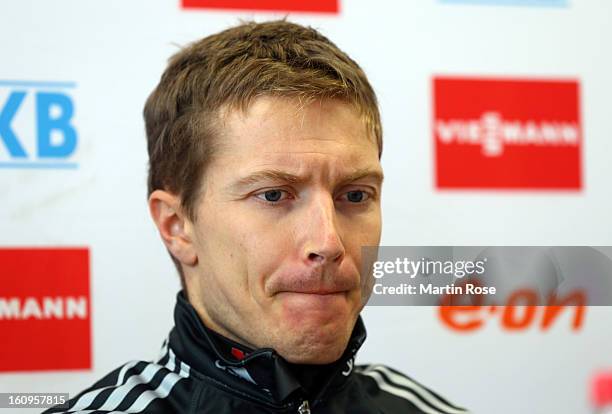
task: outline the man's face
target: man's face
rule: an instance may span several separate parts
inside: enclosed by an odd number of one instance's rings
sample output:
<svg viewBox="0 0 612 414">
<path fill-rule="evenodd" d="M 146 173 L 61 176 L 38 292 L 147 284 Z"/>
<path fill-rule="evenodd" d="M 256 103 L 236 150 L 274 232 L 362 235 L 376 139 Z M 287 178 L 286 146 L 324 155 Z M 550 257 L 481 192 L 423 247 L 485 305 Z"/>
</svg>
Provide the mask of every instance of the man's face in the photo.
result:
<svg viewBox="0 0 612 414">
<path fill-rule="evenodd" d="M 189 299 L 206 325 L 224 335 L 252 347 L 271 347 L 292 363 L 327 363 L 337 360 L 344 350 L 358 316 L 370 293 L 360 275 L 362 246 L 379 244 L 381 230 L 380 198 L 382 174 L 376 142 L 357 111 L 347 103 L 334 100 L 317 101 L 301 107 L 299 101 L 287 98 L 262 97 L 255 100 L 246 112 L 229 111 L 223 119 L 220 148 L 206 171 L 195 222 L 187 225 L 197 257 L 197 265 L 185 268 Z"/>
</svg>

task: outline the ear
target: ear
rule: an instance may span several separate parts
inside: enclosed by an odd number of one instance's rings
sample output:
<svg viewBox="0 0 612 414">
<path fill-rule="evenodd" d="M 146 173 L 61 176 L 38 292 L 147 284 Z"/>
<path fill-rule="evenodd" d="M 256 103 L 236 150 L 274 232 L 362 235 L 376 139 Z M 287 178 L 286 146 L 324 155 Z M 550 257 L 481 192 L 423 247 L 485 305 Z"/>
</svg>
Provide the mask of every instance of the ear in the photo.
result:
<svg viewBox="0 0 612 414">
<path fill-rule="evenodd" d="M 150 213 L 162 239 L 169 252 L 179 261 L 186 266 L 193 266 L 197 264 L 197 257 L 196 250 L 191 237 L 191 222 L 183 213 L 178 196 L 169 192 L 162 190 L 155 190 L 149 197 L 148 203 Z"/>
</svg>

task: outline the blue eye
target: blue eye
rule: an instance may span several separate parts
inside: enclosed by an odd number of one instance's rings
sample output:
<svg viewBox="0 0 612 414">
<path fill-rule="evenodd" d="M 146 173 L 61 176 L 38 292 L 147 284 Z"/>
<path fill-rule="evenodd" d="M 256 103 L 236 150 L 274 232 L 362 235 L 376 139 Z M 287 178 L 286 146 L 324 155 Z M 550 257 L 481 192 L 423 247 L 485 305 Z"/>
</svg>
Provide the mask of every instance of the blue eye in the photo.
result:
<svg viewBox="0 0 612 414">
<path fill-rule="evenodd" d="M 282 190 L 276 189 L 272 189 L 274 190 L 268 190 L 264 192 L 257 194 L 256 196 L 264 201 L 268 202 L 272 202 L 272 203 L 280 201 L 283 195 L 283 193 L 287 192 Z"/>
<path fill-rule="evenodd" d="M 346 193 L 347 198 L 349 202 L 355 203 L 359 203 L 363 201 L 367 198 L 367 194 L 363 191 L 357 190 L 355 191 L 350 191 Z"/>
</svg>

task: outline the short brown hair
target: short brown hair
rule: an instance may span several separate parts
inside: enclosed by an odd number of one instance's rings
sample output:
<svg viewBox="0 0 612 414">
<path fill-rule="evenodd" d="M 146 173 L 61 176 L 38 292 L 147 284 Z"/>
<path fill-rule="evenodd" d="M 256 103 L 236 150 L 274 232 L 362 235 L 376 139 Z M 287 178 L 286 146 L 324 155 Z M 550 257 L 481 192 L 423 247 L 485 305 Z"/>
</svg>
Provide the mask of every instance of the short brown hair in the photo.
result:
<svg viewBox="0 0 612 414">
<path fill-rule="evenodd" d="M 253 98 L 265 95 L 270 96 L 296 97 L 306 101 L 324 98 L 341 99 L 353 105 L 359 110 L 378 145 L 380 158 L 382 150 L 382 130 L 376 96 L 365 74 L 356 62 L 315 29 L 281 20 L 262 23 L 248 22 L 207 37 L 190 44 L 171 57 L 158 85 L 146 101 L 144 112 L 149 158 L 148 195 L 157 189 L 164 189 L 180 196 L 181 205 L 188 217 L 195 221 L 195 209 L 204 172 L 214 153 L 215 121 L 222 107 L 246 109 Z M 181 276 L 181 281 L 185 289 L 182 268 L 176 259 L 171 256 Z"/>
</svg>

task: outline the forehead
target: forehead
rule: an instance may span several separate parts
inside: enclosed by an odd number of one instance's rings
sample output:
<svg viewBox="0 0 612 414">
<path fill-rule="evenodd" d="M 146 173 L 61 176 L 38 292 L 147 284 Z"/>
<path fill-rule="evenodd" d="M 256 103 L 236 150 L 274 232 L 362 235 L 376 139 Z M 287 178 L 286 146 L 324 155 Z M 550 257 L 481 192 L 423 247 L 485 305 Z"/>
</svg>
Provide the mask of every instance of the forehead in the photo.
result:
<svg viewBox="0 0 612 414">
<path fill-rule="evenodd" d="M 378 148 L 375 137 L 369 132 L 364 119 L 353 105 L 339 100 L 316 100 L 305 104 L 295 98 L 261 97 L 254 100 L 246 110 L 228 109 L 220 117 L 221 131 L 217 155 L 218 161 L 242 169 L 267 165 L 284 166 L 296 169 L 305 168 L 328 168 L 330 163 L 337 169 L 348 168 L 358 169 L 379 167 Z"/>
</svg>

